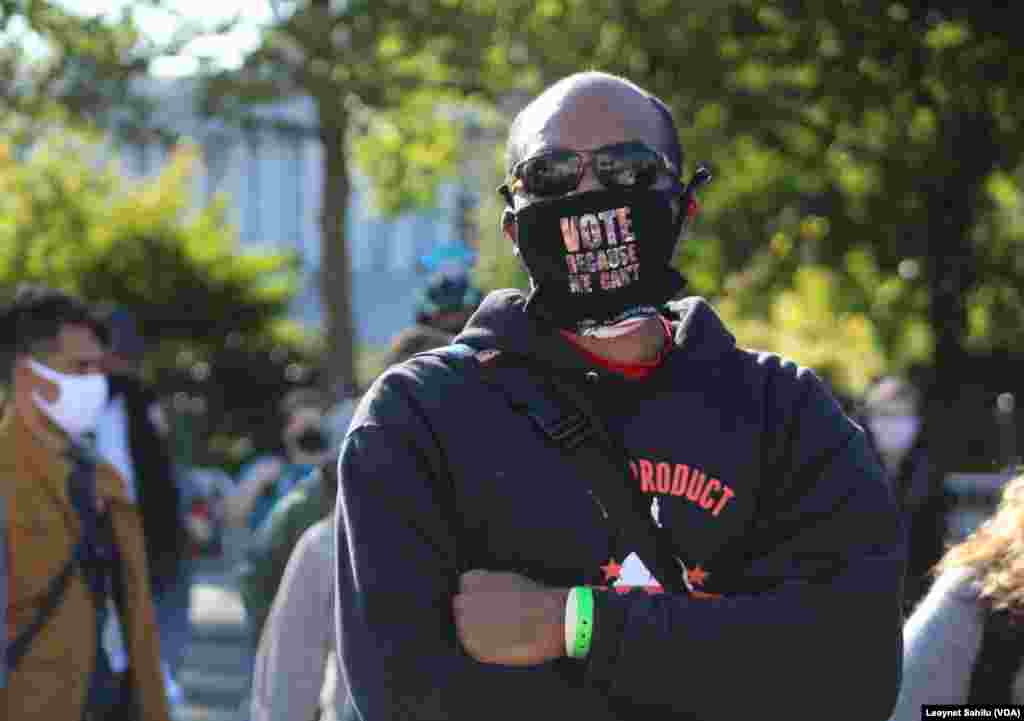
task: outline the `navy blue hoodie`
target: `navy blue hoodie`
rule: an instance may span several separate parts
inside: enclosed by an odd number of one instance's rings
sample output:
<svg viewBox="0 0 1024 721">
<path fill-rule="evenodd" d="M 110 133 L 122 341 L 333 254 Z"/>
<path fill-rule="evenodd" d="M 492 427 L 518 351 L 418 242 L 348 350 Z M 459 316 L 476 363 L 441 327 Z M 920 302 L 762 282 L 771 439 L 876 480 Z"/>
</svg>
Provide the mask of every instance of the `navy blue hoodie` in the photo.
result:
<svg viewBox="0 0 1024 721">
<path fill-rule="evenodd" d="M 516 290 L 489 295 L 457 340 L 472 347 L 529 355 L 585 390 L 632 456 L 633 479 L 652 500 L 652 512 L 696 566 L 690 576 L 698 593 L 686 596 L 660 593 L 655 581 L 645 582 L 642 562 L 618 539 L 573 463 L 497 390 L 437 355 L 423 354 L 384 372 L 365 395 L 350 427 L 339 462 L 337 605 L 342 664 L 359 718 L 472 721 L 487 719 L 658 721 L 668 719 L 737 720 L 757 713 L 767 718 L 880 720 L 888 717 L 897 696 L 901 665 L 901 600 L 905 547 L 896 508 L 862 430 L 843 413 L 814 373 L 778 356 L 739 349 L 711 306 L 697 297 L 673 305 L 675 346 L 651 376 L 633 382 L 592 365 L 558 333 L 534 322 Z M 620 584 L 607 592 L 596 592 L 594 640 L 587 661 L 564 659 L 519 669 L 478 663 L 461 650 L 450 607 L 460 573 L 474 568 L 518 572 L 549 586 Z"/>
</svg>

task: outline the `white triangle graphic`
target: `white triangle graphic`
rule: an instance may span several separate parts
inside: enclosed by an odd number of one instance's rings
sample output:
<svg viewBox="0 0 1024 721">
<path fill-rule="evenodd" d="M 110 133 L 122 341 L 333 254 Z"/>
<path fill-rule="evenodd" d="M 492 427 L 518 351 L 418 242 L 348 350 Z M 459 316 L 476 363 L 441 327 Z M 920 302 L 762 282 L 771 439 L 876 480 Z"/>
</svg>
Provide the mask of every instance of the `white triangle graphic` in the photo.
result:
<svg viewBox="0 0 1024 721">
<path fill-rule="evenodd" d="M 644 587 L 656 585 L 660 585 L 656 578 L 655 578 L 635 553 L 630 553 L 626 558 L 622 564 L 619 579 L 612 585 L 617 586 Z"/>
</svg>

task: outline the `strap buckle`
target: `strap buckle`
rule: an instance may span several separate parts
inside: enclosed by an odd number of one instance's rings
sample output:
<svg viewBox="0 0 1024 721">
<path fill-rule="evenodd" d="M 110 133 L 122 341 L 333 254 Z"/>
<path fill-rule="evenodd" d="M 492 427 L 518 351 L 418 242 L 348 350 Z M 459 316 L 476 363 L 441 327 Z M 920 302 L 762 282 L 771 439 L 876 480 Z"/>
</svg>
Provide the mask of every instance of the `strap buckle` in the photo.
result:
<svg viewBox="0 0 1024 721">
<path fill-rule="evenodd" d="M 526 413 L 537 425 L 546 437 L 568 450 L 574 450 L 592 437 L 596 431 L 592 425 L 582 413 L 549 415 L 530 410 Z"/>
</svg>

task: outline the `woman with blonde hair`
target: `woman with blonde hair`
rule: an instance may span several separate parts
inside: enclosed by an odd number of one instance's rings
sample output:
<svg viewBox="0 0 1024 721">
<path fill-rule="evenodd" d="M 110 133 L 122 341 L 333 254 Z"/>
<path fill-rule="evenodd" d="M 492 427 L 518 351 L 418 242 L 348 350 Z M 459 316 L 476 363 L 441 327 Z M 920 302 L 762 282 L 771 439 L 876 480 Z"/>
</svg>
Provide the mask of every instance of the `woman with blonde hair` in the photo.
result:
<svg viewBox="0 0 1024 721">
<path fill-rule="evenodd" d="M 1024 704 L 1024 521 L 1024 473 L 1006 484 L 996 513 L 964 541 L 950 548 L 935 568 L 936 581 L 904 626 L 904 669 L 902 686 L 892 721 L 919 720 L 922 704 Z"/>
</svg>

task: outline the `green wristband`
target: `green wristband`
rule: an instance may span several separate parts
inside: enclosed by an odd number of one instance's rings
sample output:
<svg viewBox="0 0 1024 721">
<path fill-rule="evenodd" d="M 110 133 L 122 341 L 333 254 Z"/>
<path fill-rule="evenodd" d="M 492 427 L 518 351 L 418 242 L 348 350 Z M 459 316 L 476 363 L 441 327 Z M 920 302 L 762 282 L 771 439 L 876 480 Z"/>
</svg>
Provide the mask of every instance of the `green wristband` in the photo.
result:
<svg viewBox="0 0 1024 721">
<path fill-rule="evenodd" d="M 594 599 L 593 590 L 589 587 L 577 587 L 573 589 L 576 601 L 576 616 L 575 637 L 571 657 L 577 659 L 585 659 L 589 653 L 593 634 Z"/>
</svg>

